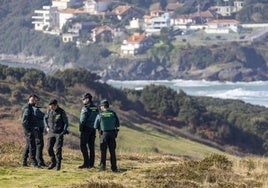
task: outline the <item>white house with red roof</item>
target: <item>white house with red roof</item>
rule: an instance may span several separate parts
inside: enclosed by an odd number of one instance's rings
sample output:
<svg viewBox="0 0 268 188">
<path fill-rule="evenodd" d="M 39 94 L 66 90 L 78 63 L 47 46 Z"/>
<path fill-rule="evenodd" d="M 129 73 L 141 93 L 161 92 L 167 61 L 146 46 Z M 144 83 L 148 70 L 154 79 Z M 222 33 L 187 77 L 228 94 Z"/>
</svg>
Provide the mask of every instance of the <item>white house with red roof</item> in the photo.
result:
<svg viewBox="0 0 268 188">
<path fill-rule="evenodd" d="M 239 22 L 237 20 L 231 19 L 219 19 L 217 20 L 212 20 L 207 22 L 206 24 L 207 26 L 205 30 L 206 33 L 212 33 L 223 34 L 227 34 L 233 32 L 238 32 Z"/>
<path fill-rule="evenodd" d="M 88 13 L 83 10 L 77 9 L 68 8 L 60 11 L 59 12 L 59 27 L 61 30 L 65 23 L 70 19 L 75 17 L 79 15 L 87 15 Z"/>
<path fill-rule="evenodd" d="M 97 27 L 93 29 L 92 28 L 91 38 L 93 42 L 98 42 L 102 40 L 110 41 L 113 40 L 114 34 L 114 29 L 111 27 L 107 25 L 102 26 L 98 27 Z"/>
<path fill-rule="evenodd" d="M 145 33 L 133 33 L 133 34 L 129 36 L 126 40 L 124 40 L 122 45 L 121 46 L 121 55 L 135 55 L 145 51 L 146 50 L 153 45 L 153 40 L 149 37 L 147 37 Z"/>
<path fill-rule="evenodd" d="M 215 18 L 215 16 L 211 10 L 207 10 L 207 11 L 198 12 L 190 14 L 186 14 L 180 15 L 177 17 L 173 17 L 172 20 L 172 25 L 177 25 L 194 24 L 202 24 L 208 22 L 210 20 L 214 20 Z"/>
</svg>

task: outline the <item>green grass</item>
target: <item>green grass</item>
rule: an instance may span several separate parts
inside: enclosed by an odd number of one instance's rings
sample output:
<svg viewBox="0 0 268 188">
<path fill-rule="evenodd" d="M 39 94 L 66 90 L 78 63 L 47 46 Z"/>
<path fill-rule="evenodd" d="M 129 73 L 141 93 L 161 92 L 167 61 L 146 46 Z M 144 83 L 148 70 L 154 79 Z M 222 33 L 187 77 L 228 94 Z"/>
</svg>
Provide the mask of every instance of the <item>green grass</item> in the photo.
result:
<svg viewBox="0 0 268 188">
<path fill-rule="evenodd" d="M 219 150 L 200 144 L 178 136 L 172 136 L 158 132 L 149 127 L 144 126 L 136 125 L 140 130 L 135 130 L 122 126 L 120 129 L 118 139 L 118 151 L 122 150 L 124 152 L 141 152 L 139 153 L 150 152 L 177 155 L 182 156 L 203 157 L 208 155 L 212 153 L 221 153 Z"/>
<path fill-rule="evenodd" d="M 96 139 L 96 155 L 95 168 L 91 169 L 78 169 L 77 167 L 82 164 L 82 156 L 80 150 L 74 150 L 65 146 L 63 152 L 62 168 L 60 171 L 44 169 L 37 169 L 30 167 L 21 167 L 22 146 L 11 143 L 4 143 L 0 144 L 0 188 L 56 188 L 66 187 L 69 188 L 85 188 L 136 187 L 146 188 L 165 187 L 226 187 L 230 188 L 243 187 L 264 187 L 267 185 L 268 169 L 263 167 L 268 164 L 267 160 L 252 159 L 240 158 L 228 155 L 213 148 L 184 139 L 180 137 L 167 135 L 150 128 L 143 125 L 138 125 L 135 130 L 122 126 L 117 139 L 118 142 L 117 153 L 119 173 L 114 173 L 110 170 L 109 155 L 107 162 L 107 171 L 103 172 L 98 172 L 98 166 L 100 157 L 98 136 Z M 66 137 L 65 141 L 69 143 L 73 140 L 78 141 L 70 135 Z M 44 150 L 45 156 L 45 161 L 49 161 L 46 150 Z M 250 165 L 245 166 L 245 161 L 250 161 Z"/>
</svg>

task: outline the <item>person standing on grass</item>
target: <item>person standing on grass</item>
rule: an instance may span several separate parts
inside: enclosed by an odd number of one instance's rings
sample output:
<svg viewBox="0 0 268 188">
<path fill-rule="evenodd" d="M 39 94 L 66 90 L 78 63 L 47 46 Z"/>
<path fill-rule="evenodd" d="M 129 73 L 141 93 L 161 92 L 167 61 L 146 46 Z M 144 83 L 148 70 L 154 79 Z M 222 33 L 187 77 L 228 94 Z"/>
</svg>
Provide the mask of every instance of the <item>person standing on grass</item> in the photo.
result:
<svg viewBox="0 0 268 188">
<path fill-rule="evenodd" d="M 94 167 L 95 155 L 95 147 L 96 129 L 94 129 L 94 124 L 97 114 L 98 116 L 99 111 L 97 107 L 93 104 L 92 99 L 92 95 L 89 93 L 87 93 L 83 95 L 82 99 L 84 106 L 82 107 L 80 115 L 79 130 L 81 132 L 80 139 L 80 147 L 83 157 L 84 161 L 82 165 L 77 168 L 83 169 L 81 168 L 92 168 Z M 88 150 L 90 154 L 89 156 L 88 154 Z"/>
<path fill-rule="evenodd" d="M 49 170 L 54 168 L 55 166 L 57 171 L 61 169 L 62 154 L 62 150 L 64 138 L 64 134 L 68 134 L 68 130 L 67 130 L 69 125 L 68 120 L 66 114 L 64 110 L 58 106 L 58 103 L 56 99 L 52 99 L 49 103 L 49 108 L 44 118 L 44 123 L 48 133 L 48 153 L 51 159 L 51 163 L 48 167 Z M 55 156 L 54 149 L 53 149 L 55 145 L 56 149 L 56 154 Z"/>
<path fill-rule="evenodd" d="M 23 106 L 21 117 L 21 121 L 23 128 L 26 140 L 26 144 L 23 155 L 23 160 L 22 164 L 23 166 L 27 166 L 27 159 L 29 153 L 30 155 L 31 164 L 36 168 L 40 168 L 36 159 L 36 152 L 35 131 L 36 126 L 34 123 L 34 115 L 33 106 L 35 106 L 37 101 L 37 95 L 33 94 L 31 94 L 28 99 L 28 103 Z"/>
<path fill-rule="evenodd" d="M 34 119 L 33 119 L 35 124 L 36 124 L 35 138 L 36 146 L 36 156 L 38 163 L 39 166 L 43 167 L 47 166 L 46 165 L 43 158 L 44 139 L 43 137 L 44 129 L 44 115 L 45 115 L 40 109 L 39 103 L 40 99 L 41 98 L 37 98 L 37 102 L 36 102 L 35 106 L 33 106 Z"/>
<path fill-rule="evenodd" d="M 113 111 L 109 109 L 109 103 L 107 100 L 103 100 L 102 102 L 101 100 L 100 107 L 101 111 L 96 118 L 95 122 L 94 123 L 94 128 L 99 130 L 100 134 L 100 146 L 101 154 L 100 171 L 105 171 L 106 169 L 106 162 L 107 146 L 109 149 L 110 154 L 111 170 L 114 172 L 118 172 L 117 166 L 116 153 L 115 151 L 116 147 L 116 138 L 119 130 L 118 127 L 120 126 L 119 121 L 117 114 Z"/>
<path fill-rule="evenodd" d="M 44 123 L 43 118 L 44 120 L 44 114 L 40 109 L 39 104 L 40 98 L 37 98 L 36 101 L 35 105 L 32 106 L 33 110 L 33 116 L 32 121 L 34 125 L 34 131 L 33 129 L 35 139 L 36 149 L 36 157 L 38 164 L 38 166 L 43 167 L 47 166 L 46 165 L 43 158 L 44 138 L 43 140 L 44 127 Z M 25 149 L 24 156 L 23 165 L 26 166 L 27 166 L 27 160 L 29 153 L 29 146 Z"/>
</svg>

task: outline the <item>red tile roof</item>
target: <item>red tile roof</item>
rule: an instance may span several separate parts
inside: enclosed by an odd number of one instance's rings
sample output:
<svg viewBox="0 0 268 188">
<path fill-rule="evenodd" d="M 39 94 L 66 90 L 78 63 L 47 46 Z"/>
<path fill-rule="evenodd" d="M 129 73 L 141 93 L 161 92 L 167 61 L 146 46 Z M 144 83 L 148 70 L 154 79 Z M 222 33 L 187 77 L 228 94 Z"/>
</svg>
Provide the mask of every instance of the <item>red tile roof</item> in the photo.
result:
<svg viewBox="0 0 268 188">
<path fill-rule="evenodd" d="M 78 9 L 66 8 L 68 9 L 61 10 L 60 13 L 71 14 L 82 14 L 87 13 L 83 10 Z"/>
<path fill-rule="evenodd" d="M 110 26 L 104 25 L 106 26 L 97 27 L 92 30 L 94 31 L 96 35 L 98 35 L 102 33 L 107 30 L 112 31 L 112 28 Z"/>
<path fill-rule="evenodd" d="M 175 2 L 177 3 L 168 3 L 166 7 L 166 10 L 175 10 L 175 9 L 183 6 L 183 3 Z"/>
<path fill-rule="evenodd" d="M 128 37 L 127 42 L 130 43 L 141 43 L 141 41 L 147 36 L 143 33 L 141 34 L 139 33 L 133 33 L 132 35 Z"/>
<path fill-rule="evenodd" d="M 120 15 L 124 13 L 130 9 L 131 9 L 131 6 L 125 5 L 121 5 L 117 6 L 115 9 L 114 8 L 112 12 L 116 14 L 116 15 Z"/>
<path fill-rule="evenodd" d="M 239 22 L 239 21 L 232 19 L 220 19 L 216 20 L 212 20 L 207 22 L 208 23 L 214 24 L 213 23 L 215 24 L 226 23 L 231 23 L 238 24 Z"/>
</svg>

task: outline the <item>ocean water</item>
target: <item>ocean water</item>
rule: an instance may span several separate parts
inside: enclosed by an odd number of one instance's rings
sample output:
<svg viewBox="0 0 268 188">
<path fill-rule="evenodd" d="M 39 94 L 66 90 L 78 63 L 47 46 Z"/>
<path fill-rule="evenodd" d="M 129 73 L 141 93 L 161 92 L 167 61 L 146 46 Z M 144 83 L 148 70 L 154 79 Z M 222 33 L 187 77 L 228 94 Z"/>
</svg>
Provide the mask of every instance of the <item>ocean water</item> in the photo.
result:
<svg viewBox="0 0 268 188">
<path fill-rule="evenodd" d="M 229 82 L 210 81 L 200 80 L 199 81 L 193 80 L 164 80 L 158 81 L 160 80 L 142 81 L 124 81 L 108 80 L 107 84 L 117 88 L 126 88 L 139 90 L 144 88 L 146 86 L 151 84 L 160 85 L 164 85 L 173 89 L 179 92 L 180 89 L 189 95 L 198 96 L 208 96 L 217 98 L 228 99 L 238 99 L 246 102 L 247 103 L 268 107 L 268 81 L 243 82 L 235 82 L 237 83 Z"/>
</svg>

